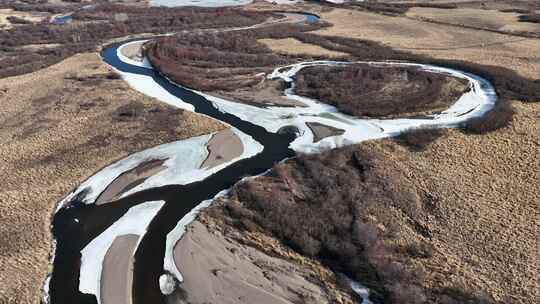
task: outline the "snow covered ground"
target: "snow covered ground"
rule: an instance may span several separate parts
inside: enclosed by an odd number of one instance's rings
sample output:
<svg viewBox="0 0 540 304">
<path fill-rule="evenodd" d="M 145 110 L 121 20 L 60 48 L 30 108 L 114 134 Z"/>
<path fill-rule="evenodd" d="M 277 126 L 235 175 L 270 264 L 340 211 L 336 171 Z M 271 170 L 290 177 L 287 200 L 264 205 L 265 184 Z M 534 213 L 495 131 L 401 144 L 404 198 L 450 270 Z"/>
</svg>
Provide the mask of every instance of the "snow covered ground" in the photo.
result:
<svg viewBox="0 0 540 304">
<path fill-rule="evenodd" d="M 130 234 L 134 234 L 139 236 L 139 240 L 134 250 L 131 254 L 133 257 L 141 240 L 146 232 L 148 226 L 164 204 L 164 201 L 155 201 L 140 204 L 131 208 L 117 221 L 97 237 L 90 242 L 81 252 L 81 261 L 79 281 L 79 291 L 83 293 L 92 294 L 96 296 L 98 304 L 102 303 L 100 293 L 101 289 L 100 285 L 101 281 L 103 261 L 107 251 L 117 237 Z"/>
</svg>

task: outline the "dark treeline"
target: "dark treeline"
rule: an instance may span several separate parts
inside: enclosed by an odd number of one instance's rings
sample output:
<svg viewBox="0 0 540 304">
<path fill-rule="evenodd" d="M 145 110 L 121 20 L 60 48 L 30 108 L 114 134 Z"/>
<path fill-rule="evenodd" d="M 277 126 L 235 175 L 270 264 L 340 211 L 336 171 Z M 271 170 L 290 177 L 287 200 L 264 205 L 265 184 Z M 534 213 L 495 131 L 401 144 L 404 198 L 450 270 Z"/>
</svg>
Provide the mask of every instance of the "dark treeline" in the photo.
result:
<svg viewBox="0 0 540 304">
<path fill-rule="evenodd" d="M 53 64 L 76 53 L 95 50 L 97 46 L 113 38 L 121 37 L 132 34 L 147 33 L 164 33 L 205 28 L 217 28 L 243 26 L 247 26 L 259 23 L 269 17 L 270 13 L 249 12 L 231 8 L 211 9 L 194 8 L 186 9 L 148 8 L 133 7 L 116 4 L 101 4 L 92 9 L 80 10 L 73 14 L 73 20 L 70 24 L 57 25 L 46 22 L 20 25 L 0 32 L 0 77 L 14 76 L 30 72 Z M 24 45 L 49 44 L 60 45 L 42 49 L 36 52 L 21 48 Z"/>
</svg>

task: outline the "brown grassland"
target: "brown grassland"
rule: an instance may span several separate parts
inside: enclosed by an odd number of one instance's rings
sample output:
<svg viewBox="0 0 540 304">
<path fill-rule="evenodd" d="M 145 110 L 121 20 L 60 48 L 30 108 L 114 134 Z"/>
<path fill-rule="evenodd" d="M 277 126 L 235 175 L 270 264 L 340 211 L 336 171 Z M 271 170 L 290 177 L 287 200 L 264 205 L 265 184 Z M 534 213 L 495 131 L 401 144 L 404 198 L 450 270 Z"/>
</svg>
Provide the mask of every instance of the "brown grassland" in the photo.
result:
<svg viewBox="0 0 540 304">
<path fill-rule="evenodd" d="M 131 153 L 156 145 L 215 131 L 224 128 L 220 123 L 192 113 L 172 108 L 130 89 L 124 81 L 112 76 L 96 52 L 77 55 L 41 71 L 21 76 L 0 79 L 0 102 L 3 106 L 0 112 L 0 140 L 3 144 L 0 150 L 1 170 L 10 174 L 3 174 L 3 186 L 0 192 L 0 269 L 0 303 L 38 303 L 41 287 L 47 271 L 51 249 L 50 223 L 55 204 L 72 189 L 99 169 Z"/>
</svg>

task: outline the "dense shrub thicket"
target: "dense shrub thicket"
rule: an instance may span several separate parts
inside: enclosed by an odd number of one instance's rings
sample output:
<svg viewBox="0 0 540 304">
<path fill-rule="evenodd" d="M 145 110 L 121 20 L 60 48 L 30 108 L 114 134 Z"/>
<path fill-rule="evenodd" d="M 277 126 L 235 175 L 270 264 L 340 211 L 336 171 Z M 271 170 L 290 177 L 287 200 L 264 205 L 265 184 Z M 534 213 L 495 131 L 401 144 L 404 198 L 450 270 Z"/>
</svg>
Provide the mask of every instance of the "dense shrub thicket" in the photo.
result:
<svg viewBox="0 0 540 304">
<path fill-rule="evenodd" d="M 460 303 L 462 296 L 477 299 L 463 288 L 457 297 L 453 296 L 458 293 L 441 290 L 431 290 L 422 285 L 426 271 L 415 260 L 431 258 L 433 251 L 428 239 L 432 233 L 427 226 L 430 211 L 424 208 L 421 196 L 399 168 L 397 163 L 364 146 L 356 146 L 331 151 L 318 155 L 305 155 L 275 166 L 270 174 L 240 183 L 233 188 L 232 198 L 209 210 L 230 224 L 246 230 L 270 233 L 294 249 L 310 257 L 316 257 L 335 270 L 352 276 L 368 286 L 374 299 L 386 303 Z M 413 229 L 418 235 L 417 242 L 406 244 L 392 241 L 402 229 Z"/>
<path fill-rule="evenodd" d="M 271 55 L 268 50 L 260 46 L 248 46 L 247 43 L 256 45 L 256 39 L 270 38 L 274 39 L 293 38 L 305 43 L 317 45 L 327 49 L 348 54 L 350 55 L 342 60 L 402 60 L 443 66 L 467 71 L 482 76 L 492 83 L 501 97 L 531 102 L 540 100 L 540 80 L 528 79 L 505 67 L 491 66 L 457 60 L 434 59 L 423 55 L 412 54 L 404 51 L 397 51 L 373 41 L 333 36 L 322 36 L 308 32 L 329 25 L 320 21 L 316 24 L 300 26 L 285 24 L 239 32 L 223 33 L 218 35 L 211 33 L 200 33 L 213 37 L 206 39 L 210 44 L 191 45 L 185 40 L 194 39 L 200 42 L 205 40 L 192 34 L 178 36 L 184 39 L 175 38 L 168 40 L 161 40 L 156 43 L 149 54 L 152 60 L 163 68 L 167 67 L 170 72 L 176 69 L 188 69 L 184 65 L 190 65 L 194 72 L 208 73 L 208 69 L 215 66 L 214 59 L 176 56 L 174 49 L 178 49 L 179 54 L 183 52 L 185 47 L 202 50 L 212 49 L 212 56 L 225 55 L 235 57 L 236 68 L 255 65 L 252 61 L 260 59 L 263 64 L 273 64 L 272 68 L 280 62 L 289 62 L 297 60 L 316 59 L 325 59 L 321 57 L 304 55 L 293 58 L 284 56 Z M 213 39 L 219 39 L 231 40 L 236 38 L 242 39 L 246 50 L 251 50 L 250 56 L 237 56 L 238 49 L 232 49 L 231 51 L 216 49 Z M 198 82 L 190 82 L 189 80 L 193 75 L 186 74 L 188 81 L 183 83 L 181 76 L 176 81 L 184 84 L 191 83 L 196 86 Z M 215 69 L 204 78 L 214 73 L 221 75 L 219 69 Z M 245 69 L 238 69 L 246 75 L 250 72 Z M 158 49 L 164 46 L 167 50 L 162 52 Z M 237 71 L 231 71 L 231 75 L 235 75 Z M 261 53 L 254 54 L 253 49 Z M 152 56 L 152 52 L 158 56 Z M 247 38 L 238 37 L 243 35 Z M 232 65 L 226 68 L 231 69 Z M 189 68 L 186 72 L 190 72 Z"/>
<path fill-rule="evenodd" d="M 271 50 L 256 41 L 256 37 L 249 31 L 234 32 L 225 32 L 201 34 L 195 33 L 187 33 L 160 39 L 156 42 L 149 44 L 146 48 L 146 53 L 153 65 L 170 78 L 176 82 L 186 86 L 208 91 L 221 90 L 232 90 L 247 86 L 252 86 L 262 80 L 253 75 L 262 72 L 267 72 L 269 67 L 276 66 L 289 63 L 284 57 L 273 54 Z"/>
<path fill-rule="evenodd" d="M 296 75 L 296 93 L 318 99 L 335 106 L 345 113 L 359 117 L 376 117 L 412 114 L 446 108 L 457 100 L 467 88 L 467 85 L 456 78 L 440 74 L 432 73 L 413 68 L 375 66 L 364 64 L 355 64 L 347 66 L 316 66 L 303 69 Z"/>
<path fill-rule="evenodd" d="M 85 51 L 94 50 L 96 46 L 112 38 L 141 33 L 163 33 L 204 28 L 217 28 L 254 25 L 263 21 L 271 15 L 267 13 L 250 12 L 231 8 L 209 9 L 200 8 L 180 9 L 156 8 L 145 8 L 113 4 L 102 4 L 90 9 L 78 10 L 73 16 L 73 23 L 62 25 L 56 25 L 45 22 L 37 24 L 21 25 L 8 30 L 0 31 L 0 38 L 0 58 L 0 77 L 12 76 L 27 73 L 48 66 L 76 53 Z M 59 46 L 33 52 L 19 47 L 30 44 L 59 44 Z M 125 20 L 118 18 L 119 14 L 127 16 Z"/>
</svg>

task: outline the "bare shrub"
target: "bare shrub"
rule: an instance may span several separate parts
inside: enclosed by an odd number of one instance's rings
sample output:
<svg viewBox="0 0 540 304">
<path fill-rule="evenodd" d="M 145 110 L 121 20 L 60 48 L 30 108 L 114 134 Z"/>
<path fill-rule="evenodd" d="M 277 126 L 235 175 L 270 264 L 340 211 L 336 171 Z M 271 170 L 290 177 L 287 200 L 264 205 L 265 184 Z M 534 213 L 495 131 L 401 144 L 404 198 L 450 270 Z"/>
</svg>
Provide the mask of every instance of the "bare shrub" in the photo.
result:
<svg viewBox="0 0 540 304">
<path fill-rule="evenodd" d="M 215 28 L 241 26 L 247 26 L 262 22 L 272 13 L 246 11 L 235 8 L 218 8 L 214 9 L 192 8 L 188 10 L 177 8 L 147 8 L 105 3 L 101 3 L 90 9 L 76 11 L 72 16 L 74 22 L 69 26 L 49 24 L 45 22 L 41 23 L 21 25 L 7 30 L 0 31 L 0 43 L 3 51 L 9 53 L 0 60 L 0 77 L 14 76 L 34 71 L 49 66 L 77 53 L 96 50 L 96 46 L 111 38 L 122 37 L 129 34 L 173 32 L 198 28 Z M 12 5 L 15 10 L 29 10 L 48 11 L 59 13 L 76 10 L 82 4 L 62 5 L 62 9 L 47 5 L 25 5 L 20 6 Z M 19 48 L 29 44 L 59 44 L 62 46 L 46 49 L 42 49 L 36 52 Z M 116 19 L 120 15 L 128 18 Z"/>
<path fill-rule="evenodd" d="M 499 100 L 496 104 L 492 110 L 482 116 L 471 119 L 467 121 L 464 128 L 465 132 L 476 134 L 483 134 L 491 132 L 509 126 L 513 120 L 513 115 L 516 113 L 510 101 L 503 100 Z"/>
<path fill-rule="evenodd" d="M 427 299 L 424 293 L 420 287 L 412 285 L 406 285 L 398 283 L 390 286 L 388 289 L 392 295 L 392 299 L 393 303 L 421 304 L 426 303 Z"/>
<path fill-rule="evenodd" d="M 9 16 L 6 18 L 10 23 L 15 24 L 31 24 L 32 22 L 23 18 L 22 18 L 15 16 Z"/>
<path fill-rule="evenodd" d="M 122 78 L 120 73 L 117 72 L 113 70 L 112 70 L 108 73 L 107 74 L 106 78 L 110 80 L 120 79 Z"/>
<path fill-rule="evenodd" d="M 144 110 L 144 106 L 145 105 L 140 102 L 136 101 L 130 101 L 129 103 L 121 106 L 116 109 L 113 113 L 113 117 L 118 120 L 121 121 L 125 121 L 134 119 L 138 118 L 142 114 Z"/>
<path fill-rule="evenodd" d="M 386 246 L 383 240 L 388 234 L 379 233 L 376 225 L 369 221 L 369 210 L 384 208 L 396 209 L 408 216 L 420 217 L 421 202 L 414 202 L 419 198 L 401 176 L 400 172 L 389 172 L 381 162 L 381 158 L 369 150 L 358 147 L 348 147 L 338 151 L 331 150 L 320 155 L 302 155 L 297 158 L 275 166 L 270 174 L 235 185 L 232 192 L 232 199 L 226 200 L 223 210 L 226 216 L 220 216 L 241 229 L 251 230 L 257 226 L 280 239 L 283 243 L 303 254 L 313 257 L 317 257 L 335 269 L 346 273 L 370 286 L 374 295 L 385 298 L 384 286 L 398 282 L 404 285 L 415 282 L 412 268 L 404 265 L 393 249 Z M 384 226 L 390 226 L 390 222 L 385 221 Z"/>
<path fill-rule="evenodd" d="M 493 298 L 485 292 L 479 291 L 470 291 L 467 286 L 456 286 L 454 287 L 446 288 L 440 291 L 440 296 L 439 296 L 441 304 L 456 304 L 460 303 L 475 304 L 494 304 L 495 302 Z"/>
<path fill-rule="evenodd" d="M 398 143 L 402 144 L 414 151 L 423 151 L 430 145 L 437 140 L 448 133 L 447 129 L 439 128 L 433 128 L 427 127 L 423 128 L 422 127 L 409 129 L 404 131 L 396 138 Z"/>
<path fill-rule="evenodd" d="M 409 255 L 414 258 L 431 258 L 433 255 L 433 249 L 432 245 L 425 243 L 413 243 L 415 244 L 410 244 L 405 247 L 405 252 Z"/>
</svg>

